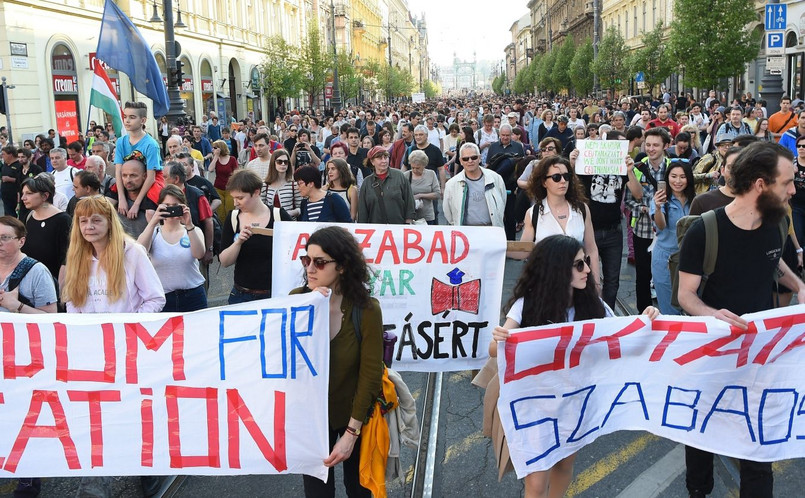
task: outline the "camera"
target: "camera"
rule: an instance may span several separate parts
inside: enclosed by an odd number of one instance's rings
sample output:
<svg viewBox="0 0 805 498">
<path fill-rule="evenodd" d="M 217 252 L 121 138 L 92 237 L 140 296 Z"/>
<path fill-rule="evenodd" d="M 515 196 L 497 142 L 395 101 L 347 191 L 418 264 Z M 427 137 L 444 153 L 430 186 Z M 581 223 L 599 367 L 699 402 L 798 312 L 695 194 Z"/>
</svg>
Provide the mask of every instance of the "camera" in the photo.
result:
<svg viewBox="0 0 805 498">
<path fill-rule="evenodd" d="M 174 206 L 167 206 L 162 210 L 167 215 L 164 217 L 179 217 L 183 216 L 183 206 L 179 205 Z"/>
</svg>

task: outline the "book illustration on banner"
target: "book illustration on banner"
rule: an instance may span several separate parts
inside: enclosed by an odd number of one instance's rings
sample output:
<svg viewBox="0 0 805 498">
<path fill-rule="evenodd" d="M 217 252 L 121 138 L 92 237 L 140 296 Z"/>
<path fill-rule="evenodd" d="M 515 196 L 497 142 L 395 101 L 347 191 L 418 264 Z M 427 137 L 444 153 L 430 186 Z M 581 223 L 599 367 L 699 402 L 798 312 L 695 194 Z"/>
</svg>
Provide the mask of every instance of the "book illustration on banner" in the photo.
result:
<svg viewBox="0 0 805 498">
<path fill-rule="evenodd" d="M 444 312 L 443 317 L 446 317 L 450 310 L 454 310 L 466 312 L 478 315 L 481 292 L 481 279 L 476 279 L 466 282 L 462 282 L 466 273 L 456 267 L 447 274 L 449 278 L 449 284 L 441 281 L 436 278 L 432 278 L 431 298 L 432 314 L 437 315 Z"/>
</svg>

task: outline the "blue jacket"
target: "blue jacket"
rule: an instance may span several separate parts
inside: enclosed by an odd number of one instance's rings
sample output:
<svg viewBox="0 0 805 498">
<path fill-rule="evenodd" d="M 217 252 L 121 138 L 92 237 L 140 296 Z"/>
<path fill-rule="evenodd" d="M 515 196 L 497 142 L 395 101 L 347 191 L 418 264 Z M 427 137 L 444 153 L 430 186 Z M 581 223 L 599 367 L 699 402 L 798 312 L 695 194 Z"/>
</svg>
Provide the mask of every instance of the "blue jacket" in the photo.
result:
<svg viewBox="0 0 805 498">
<path fill-rule="evenodd" d="M 352 223 L 353 221 L 351 217 L 349 208 L 346 202 L 338 195 L 328 191 L 324 197 L 322 209 L 316 222 L 329 222 Z M 309 221 L 307 207 L 309 202 L 308 199 L 303 199 L 301 205 L 301 212 L 299 217 L 299 221 Z"/>
<path fill-rule="evenodd" d="M 780 138 L 779 144 L 791 150 L 795 157 L 798 155 L 796 144 L 797 139 L 800 135 L 797 130 L 797 126 L 794 126 L 786 131 Z"/>
</svg>

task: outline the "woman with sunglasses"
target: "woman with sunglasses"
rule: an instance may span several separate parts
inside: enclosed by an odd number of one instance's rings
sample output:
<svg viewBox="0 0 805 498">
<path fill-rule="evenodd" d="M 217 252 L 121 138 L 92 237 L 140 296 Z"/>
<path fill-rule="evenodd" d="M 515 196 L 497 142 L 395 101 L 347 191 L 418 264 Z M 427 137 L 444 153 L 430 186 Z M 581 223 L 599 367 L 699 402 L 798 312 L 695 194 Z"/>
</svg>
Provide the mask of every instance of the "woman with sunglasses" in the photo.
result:
<svg viewBox="0 0 805 498">
<path fill-rule="evenodd" d="M 306 255 L 300 257 L 305 273 L 305 286 L 292 290 L 291 295 L 317 291 L 329 296 L 330 338 L 329 420 L 329 445 L 332 453 L 323 461 L 329 469 L 329 475 L 326 483 L 314 477 L 303 475 L 305 497 L 335 497 L 334 465 L 343 462 L 344 484 L 347 496 L 371 498 L 371 492 L 360 485 L 359 473 L 361 428 L 369 409 L 380 391 L 383 373 L 382 340 L 383 323 L 381 310 L 377 300 L 370 297 L 369 286 L 370 274 L 361 250 L 352 234 L 340 227 L 331 226 L 320 229 L 312 233 L 306 245 Z M 360 312 L 360 321 L 352 316 Z M 356 320 L 361 331 L 354 330 Z"/>
<path fill-rule="evenodd" d="M 667 315 L 679 315 L 680 311 L 671 305 L 671 279 L 668 263 L 670 255 L 679 250 L 676 231 L 676 226 L 679 219 L 689 214 L 692 201 L 696 194 L 691 167 L 687 160 L 674 160 L 667 166 L 664 179 L 666 184 L 665 189 L 657 189 L 650 207 L 649 214 L 652 218 L 656 234 L 651 257 L 651 275 L 657 295 L 658 305 L 662 314 Z"/>
<path fill-rule="evenodd" d="M 489 351 L 491 357 L 497 357 L 498 341 L 505 342 L 510 336 L 509 330 L 524 327 L 534 327 L 548 324 L 588 320 L 614 316 L 613 312 L 599 297 L 594 278 L 590 278 L 590 262 L 596 259 L 585 253 L 584 246 L 576 238 L 563 235 L 552 235 L 540 241 L 530 253 L 524 269 L 514 289 L 504 325 L 494 329 Z M 563 497 L 572 479 L 574 454 L 560 461 L 549 470 L 533 472 L 525 477 L 525 498 Z M 489 399 L 485 399 L 484 405 L 492 408 L 484 410 L 484 434 L 492 437 L 496 445 L 495 455 L 508 454 L 503 448 L 506 443 L 499 420 L 494 411 L 495 403 L 488 403 Z M 496 373 L 488 382 L 486 397 L 494 399 L 499 396 L 499 381 Z M 506 472 L 511 466 L 507 457 L 498 461 L 499 474 Z M 660 311 L 650 306 L 643 311 L 652 321 Z"/>
<path fill-rule="evenodd" d="M 540 159 L 555 156 L 561 151 L 561 141 L 558 139 L 551 136 L 540 141 L 539 146 Z M 524 190 L 527 189 L 533 171 L 538 161 L 533 161 L 528 164 L 521 174 L 517 181 L 518 187 Z"/>
<path fill-rule="evenodd" d="M 293 170 L 289 153 L 286 149 L 277 149 L 270 157 L 268 173 L 264 181 L 263 189 L 261 195 L 264 204 L 269 207 L 282 207 L 294 219 L 300 215 L 301 195 L 296 187 L 296 184 L 293 178 Z"/>
<path fill-rule="evenodd" d="M 539 161 L 529 182 L 527 192 L 534 201 L 534 205 L 526 212 L 521 240 L 537 242 L 552 235 L 560 234 L 573 237 L 584 245 L 585 251 L 592 259 L 592 272 L 595 282 L 599 282 L 600 271 L 597 247 L 586 197 L 583 186 L 576 175 L 567 159 L 559 156 L 552 156 Z M 522 258 L 528 255 L 522 254 Z"/>
</svg>

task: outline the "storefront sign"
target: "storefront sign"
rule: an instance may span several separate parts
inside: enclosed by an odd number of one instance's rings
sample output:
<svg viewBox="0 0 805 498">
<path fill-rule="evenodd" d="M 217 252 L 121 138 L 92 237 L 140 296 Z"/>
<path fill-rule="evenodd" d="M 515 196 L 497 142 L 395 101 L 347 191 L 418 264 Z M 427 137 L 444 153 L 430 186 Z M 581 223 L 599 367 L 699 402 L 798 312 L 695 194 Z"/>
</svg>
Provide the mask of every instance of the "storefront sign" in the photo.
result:
<svg viewBox="0 0 805 498">
<path fill-rule="evenodd" d="M 76 102 L 75 100 L 64 100 L 55 102 L 56 121 L 59 134 L 65 137 L 68 143 L 78 139 L 79 129 Z"/>
<path fill-rule="evenodd" d="M 78 93 L 77 80 L 77 76 L 57 75 L 53 75 L 53 90 L 56 95 L 69 95 Z"/>
<path fill-rule="evenodd" d="M 188 78 L 184 78 L 182 83 L 181 90 L 183 92 L 193 92 L 194 89 L 194 85 L 192 79 Z"/>
<path fill-rule="evenodd" d="M 202 88 L 202 92 L 205 93 L 211 93 L 215 90 L 213 88 L 213 84 L 212 80 L 208 80 L 202 79 L 201 82 Z"/>
<path fill-rule="evenodd" d="M 10 55 L 15 56 L 28 57 L 27 45 L 26 43 L 10 42 Z"/>
</svg>

